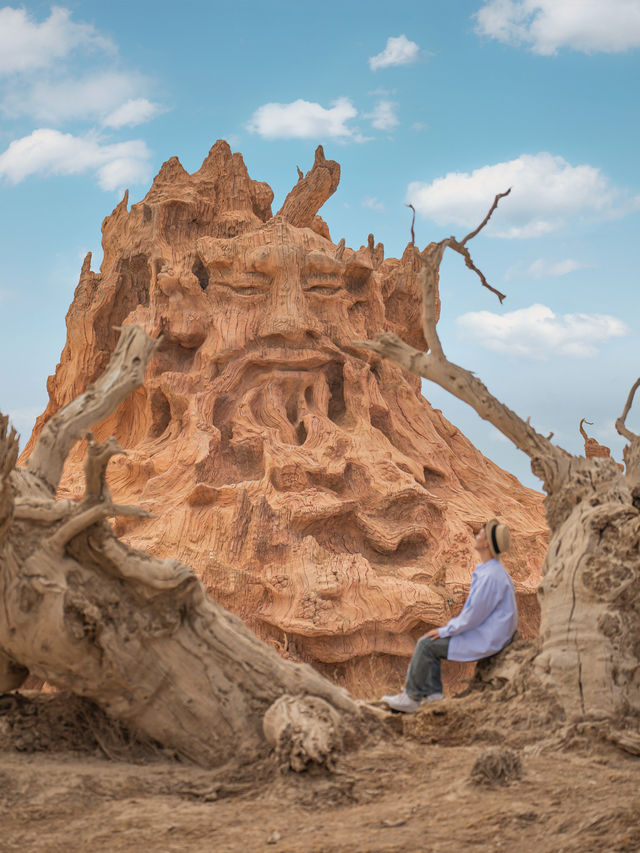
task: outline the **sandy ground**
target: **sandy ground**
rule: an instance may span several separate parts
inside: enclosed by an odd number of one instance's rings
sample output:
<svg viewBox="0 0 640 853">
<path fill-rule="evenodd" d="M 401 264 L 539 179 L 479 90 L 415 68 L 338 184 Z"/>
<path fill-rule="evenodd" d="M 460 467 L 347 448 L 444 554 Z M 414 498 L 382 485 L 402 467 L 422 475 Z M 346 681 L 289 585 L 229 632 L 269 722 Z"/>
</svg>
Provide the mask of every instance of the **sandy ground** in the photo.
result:
<svg viewBox="0 0 640 853">
<path fill-rule="evenodd" d="M 393 717 L 386 729 L 357 751 L 342 757 L 335 772 L 281 773 L 270 758 L 254 764 L 207 771 L 133 748 L 134 760 L 109 760 L 104 751 L 114 749 L 93 724 L 94 738 L 78 716 L 61 709 L 64 698 L 42 698 L 18 706 L 0 696 L 0 851 L 70 853 L 131 851 L 169 853 L 188 851 L 280 851 L 290 853 L 370 851 L 555 851 L 640 851 L 640 759 L 605 743 L 578 739 L 559 750 L 528 726 L 506 742 L 499 727 L 476 726 L 458 699 L 445 700 L 408 718 Z M 37 713 L 37 702 L 49 702 L 47 714 Z"/>
</svg>

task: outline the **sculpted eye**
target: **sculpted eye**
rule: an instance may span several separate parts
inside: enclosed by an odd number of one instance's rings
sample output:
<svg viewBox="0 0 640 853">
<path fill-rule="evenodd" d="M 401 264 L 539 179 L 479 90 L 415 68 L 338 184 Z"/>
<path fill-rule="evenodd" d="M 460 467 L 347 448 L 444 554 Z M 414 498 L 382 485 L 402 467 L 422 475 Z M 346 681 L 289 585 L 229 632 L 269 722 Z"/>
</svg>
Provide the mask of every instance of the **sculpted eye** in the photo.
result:
<svg viewBox="0 0 640 853">
<path fill-rule="evenodd" d="M 322 295 L 333 295 L 342 288 L 343 283 L 341 277 L 334 273 L 314 273 L 307 274 L 305 279 L 304 288 L 306 292 Z"/>
<path fill-rule="evenodd" d="M 271 277 L 263 273 L 255 271 L 243 271 L 239 273 L 232 273 L 227 276 L 217 278 L 213 283 L 239 294 L 246 296 L 261 294 L 266 293 L 269 289 L 271 282 Z"/>
</svg>

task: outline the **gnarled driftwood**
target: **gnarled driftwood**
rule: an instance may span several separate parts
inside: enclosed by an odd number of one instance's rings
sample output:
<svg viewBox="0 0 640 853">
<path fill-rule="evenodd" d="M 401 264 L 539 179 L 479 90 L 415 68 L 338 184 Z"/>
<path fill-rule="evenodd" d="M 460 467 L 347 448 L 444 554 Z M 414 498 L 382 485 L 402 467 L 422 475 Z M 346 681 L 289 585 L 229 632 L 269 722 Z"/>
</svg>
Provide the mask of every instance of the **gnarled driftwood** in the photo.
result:
<svg viewBox="0 0 640 853">
<path fill-rule="evenodd" d="M 116 516 L 145 516 L 144 509 L 113 504 L 104 480 L 108 459 L 122 450 L 113 439 L 98 445 L 89 434 L 85 497 L 79 502 L 55 501 L 55 491 L 67 452 L 94 422 L 105 417 L 142 381 L 144 370 L 157 345 L 139 327 L 125 326 L 106 372 L 82 395 L 58 412 L 45 427 L 26 468 L 16 467 L 17 437 L 5 418 L 0 419 L 0 595 L 4 604 L 0 621 L 0 690 L 15 689 L 29 673 L 94 701 L 115 718 L 188 759 L 208 766 L 221 764 L 233 756 L 251 755 L 275 746 L 282 761 L 300 771 L 310 762 L 330 765 L 342 742 L 342 728 L 357 729 L 364 717 L 376 714 L 307 666 L 287 661 L 254 636 L 240 621 L 207 596 L 202 585 L 189 568 L 172 559 L 159 560 L 121 544 L 104 519 Z"/>
<path fill-rule="evenodd" d="M 636 605 L 640 568 L 640 477 L 640 439 L 624 425 L 640 380 L 635 384 L 616 428 L 631 442 L 625 451 L 626 477 L 611 458 L 574 457 L 547 439 L 490 393 L 473 373 L 447 360 L 436 329 L 436 298 L 439 269 L 445 248 L 466 249 L 465 263 L 487 283 L 469 256 L 465 244 L 485 226 L 503 194 L 498 195 L 481 225 L 460 242 L 452 237 L 430 245 L 419 254 L 423 304 L 423 331 L 428 353 L 409 346 L 396 335 L 384 332 L 371 341 L 354 342 L 437 384 L 471 406 L 530 457 L 533 472 L 541 479 L 547 495 L 545 506 L 551 537 L 543 569 L 543 580 L 538 592 L 541 606 L 541 650 L 536 660 L 536 671 L 543 682 L 556 693 L 567 717 L 595 717 L 610 721 L 624 719 L 618 731 L 630 726 L 639 731 L 640 703 L 639 659 L 640 613 Z"/>
</svg>

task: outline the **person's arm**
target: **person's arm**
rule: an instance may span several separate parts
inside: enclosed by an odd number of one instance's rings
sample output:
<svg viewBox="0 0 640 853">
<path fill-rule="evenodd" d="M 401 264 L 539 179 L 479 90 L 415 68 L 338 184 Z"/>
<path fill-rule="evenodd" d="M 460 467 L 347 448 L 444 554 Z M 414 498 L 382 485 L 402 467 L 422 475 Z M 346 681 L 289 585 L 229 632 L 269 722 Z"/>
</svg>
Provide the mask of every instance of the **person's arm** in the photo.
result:
<svg viewBox="0 0 640 853">
<path fill-rule="evenodd" d="M 494 577 L 490 576 L 485 578 L 478 578 L 475 589 L 471 590 L 463 609 L 459 615 L 453 618 L 444 626 L 438 629 L 438 636 L 444 638 L 455 636 L 478 626 L 491 614 L 504 595 L 504 590 L 499 582 Z"/>
</svg>

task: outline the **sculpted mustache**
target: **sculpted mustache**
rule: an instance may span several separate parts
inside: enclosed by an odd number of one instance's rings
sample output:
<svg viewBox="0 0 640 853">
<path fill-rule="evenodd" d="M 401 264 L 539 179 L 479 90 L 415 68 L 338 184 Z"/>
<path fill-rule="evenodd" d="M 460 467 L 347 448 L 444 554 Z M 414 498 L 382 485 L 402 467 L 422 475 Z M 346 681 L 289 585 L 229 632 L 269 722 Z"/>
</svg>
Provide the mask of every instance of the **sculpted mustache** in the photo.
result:
<svg viewBox="0 0 640 853">
<path fill-rule="evenodd" d="M 310 370 L 321 367 L 330 362 L 344 363 L 347 357 L 346 353 L 331 343 L 305 342 L 303 345 L 269 341 L 254 341 L 239 348 L 226 350 L 216 355 L 212 362 L 212 380 L 224 374 L 234 374 L 239 377 L 249 369 L 275 367 L 279 367 L 284 370 Z"/>
</svg>

